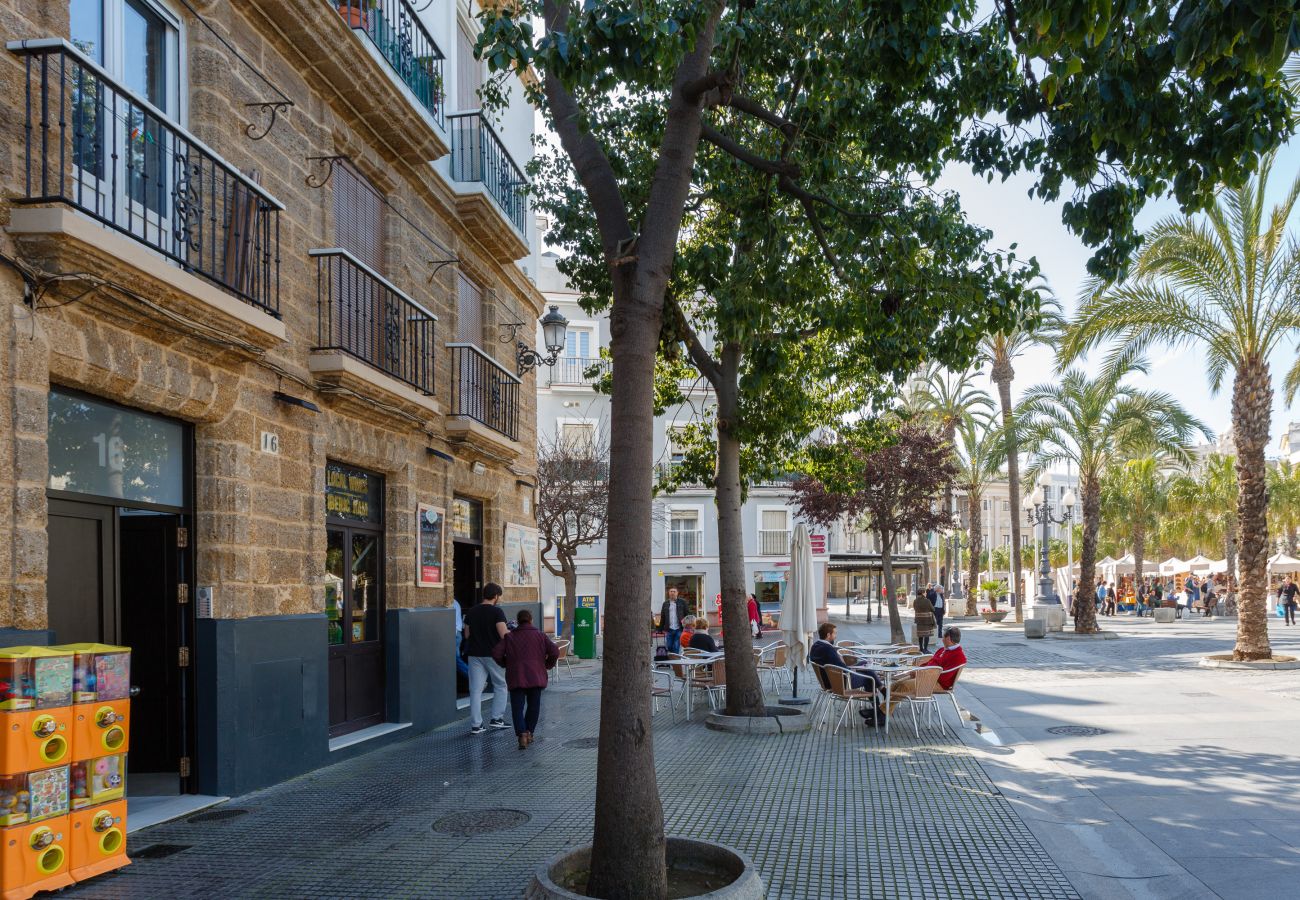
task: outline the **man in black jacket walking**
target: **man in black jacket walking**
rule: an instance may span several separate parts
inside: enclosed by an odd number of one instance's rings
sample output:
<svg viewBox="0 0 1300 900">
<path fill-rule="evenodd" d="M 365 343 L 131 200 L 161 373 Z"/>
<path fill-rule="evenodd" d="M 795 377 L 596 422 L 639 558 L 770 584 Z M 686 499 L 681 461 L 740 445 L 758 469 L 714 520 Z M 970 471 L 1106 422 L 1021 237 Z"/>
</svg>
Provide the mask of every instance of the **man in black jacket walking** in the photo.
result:
<svg viewBox="0 0 1300 900">
<path fill-rule="evenodd" d="M 662 605 L 659 620 L 659 629 L 665 632 L 666 638 L 666 648 L 669 653 L 677 654 L 681 653 L 681 637 L 683 629 L 683 625 L 687 612 L 686 600 L 679 598 L 677 588 L 668 588 L 668 597 Z"/>
</svg>

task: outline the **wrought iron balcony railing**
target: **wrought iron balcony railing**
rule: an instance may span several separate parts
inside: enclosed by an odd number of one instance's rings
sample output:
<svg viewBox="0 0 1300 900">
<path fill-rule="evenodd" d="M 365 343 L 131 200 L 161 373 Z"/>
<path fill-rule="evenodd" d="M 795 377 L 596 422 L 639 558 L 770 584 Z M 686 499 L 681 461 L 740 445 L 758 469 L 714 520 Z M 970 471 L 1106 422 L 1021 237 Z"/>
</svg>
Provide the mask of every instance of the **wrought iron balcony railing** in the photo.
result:
<svg viewBox="0 0 1300 900">
<path fill-rule="evenodd" d="M 759 555 L 770 556 L 786 556 L 790 555 L 791 534 L 790 530 L 774 530 L 760 529 L 758 533 L 759 541 Z"/>
<path fill-rule="evenodd" d="M 521 234 L 527 234 L 527 193 L 528 181 L 482 113 L 478 111 L 449 115 L 452 146 L 451 161 L 451 177 L 458 182 L 481 182 L 507 218 Z"/>
<path fill-rule="evenodd" d="M 315 349 L 342 351 L 428 395 L 434 395 L 436 354 L 435 335 L 436 317 L 346 250 L 335 248 L 309 251 L 317 262 L 318 286 L 318 343 Z"/>
<path fill-rule="evenodd" d="M 114 80 L 99 66 L 62 38 L 11 42 L 8 49 L 24 58 L 26 71 L 24 193 L 15 202 L 31 204 L 63 203 L 162 254 L 183 268 L 273 315 L 279 316 L 279 214 L 282 204 L 157 107 Z"/>
<path fill-rule="evenodd" d="M 609 369 L 610 360 L 586 357 L 560 357 L 549 369 L 548 383 L 554 385 L 575 385 L 592 384 L 599 380 Z M 594 367 L 595 371 L 589 375 L 589 373 Z"/>
<path fill-rule="evenodd" d="M 702 554 L 702 530 L 669 530 L 668 535 L 668 556 L 672 557 L 685 556 L 698 556 Z"/>
<path fill-rule="evenodd" d="M 452 364 L 454 381 L 452 409 L 454 415 L 466 416 L 479 422 L 513 440 L 518 438 L 521 379 L 499 364 L 478 347 L 468 343 L 452 343 L 447 345 L 452 350 Z"/>
<path fill-rule="evenodd" d="M 366 36 L 422 106 L 440 126 L 445 126 L 445 99 L 444 56 L 410 4 L 407 0 L 337 0 L 334 4 L 339 14 L 350 27 Z"/>
</svg>

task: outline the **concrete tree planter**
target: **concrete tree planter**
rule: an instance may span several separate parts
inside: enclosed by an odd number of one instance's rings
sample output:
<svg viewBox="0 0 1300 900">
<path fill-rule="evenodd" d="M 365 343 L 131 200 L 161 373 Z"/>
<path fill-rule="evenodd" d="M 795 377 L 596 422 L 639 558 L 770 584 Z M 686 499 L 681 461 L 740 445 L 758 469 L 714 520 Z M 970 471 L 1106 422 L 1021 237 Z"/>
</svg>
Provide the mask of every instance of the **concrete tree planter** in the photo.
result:
<svg viewBox="0 0 1300 900">
<path fill-rule="evenodd" d="M 711 900 L 760 900 L 765 897 L 765 888 L 753 862 L 740 852 L 716 843 L 686 838 L 667 837 L 667 859 L 670 893 L 674 896 L 700 898 Z M 581 900 L 589 896 L 579 890 L 585 886 L 590 866 L 591 848 L 589 844 L 559 854 L 538 869 L 524 896 L 528 900 Z M 703 886 L 700 893 L 683 893 L 673 890 L 674 882 L 680 887 L 691 885 Z"/>
<path fill-rule="evenodd" d="M 732 733 L 759 735 L 805 732 L 811 729 L 811 720 L 808 714 L 808 709 L 789 706 L 766 706 L 767 716 L 731 716 L 718 712 L 712 712 L 706 718 L 706 727 L 712 730 L 724 731 Z"/>
<path fill-rule="evenodd" d="M 1231 654 L 1205 656 L 1199 661 L 1198 666 L 1208 668 L 1231 669 L 1246 671 L 1300 670 L 1300 660 L 1294 657 L 1279 655 L 1275 655 L 1269 659 L 1250 661 L 1236 661 Z"/>
<path fill-rule="evenodd" d="M 986 623 L 993 624 L 1000 623 L 1009 615 L 1009 611 L 992 611 L 990 612 L 984 612 L 980 614 L 983 619 Z"/>
</svg>

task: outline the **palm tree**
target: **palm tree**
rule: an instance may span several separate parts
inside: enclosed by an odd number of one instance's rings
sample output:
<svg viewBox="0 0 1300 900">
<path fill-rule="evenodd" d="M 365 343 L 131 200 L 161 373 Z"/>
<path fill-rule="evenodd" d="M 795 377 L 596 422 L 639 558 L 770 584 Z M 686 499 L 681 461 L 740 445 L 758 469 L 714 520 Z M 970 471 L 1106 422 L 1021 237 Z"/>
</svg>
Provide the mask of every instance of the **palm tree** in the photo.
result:
<svg viewBox="0 0 1300 900">
<path fill-rule="evenodd" d="M 957 453 L 960 470 L 955 484 L 966 494 L 969 508 L 967 536 L 968 556 L 968 569 L 966 605 L 966 615 L 976 615 L 978 578 L 983 551 L 982 514 L 983 494 L 989 483 L 1001 477 L 1004 446 L 1000 430 L 980 422 L 976 417 L 968 416 L 960 425 L 957 437 Z"/>
<path fill-rule="evenodd" d="M 1274 153 L 1263 158 L 1258 175 L 1243 187 L 1222 190 L 1217 204 L 1198 219 L 1173 217 L 1162 220 L 1148 233 L 1128 281 L 1112 286 L 1092 284 L 1062 347 L 1062 358 L 1069 362 L 1103 341 L 1115 340 L 1118 353 L 1143 352 L 1155 344 L 1191 347 L 1203 363 L 1212 390 L 1218 392 L 1228 371 L 1233 373 L 1232 425 L 1237 454 L 1239 563 L 1239 617 L 1234 659 L 1243 660 L 1270 658 L 1266 611 L 1268 537 L 1265 450 L 1271 429 L 1272 376 L 1268 360 L 1274 350 L 1300 334 L 1300 242 L 1287 236 L 1287 224 L 1300 195 L 1300 175 L 1282 200 L 1270 210 L 1264 205 Z M 1300 362 L 1298 358 L 1284 380 L 1288 403 L 1300 387 Z"/>
<path fill-rule="evenodd" d="M 1210 454 L 1194 472 L 1174 479 L 1169 486 L 1169 533 L 1179 548 L 1178 555 L 1186 558 L 1206 551 L 1223 554 L 1229 572 L 1236 572 L 1237 521 L 1238 487 L 1235 459 L 1232 455 Z"/>
<path fill-rule="evenodd" d="M 1123 461 L 1105 474 L 1102 487 L 1103 517 L 1109 526 L 1106 530 L 1116 539 L 1119 546 L 1131 548 L 1134 559 L 1134 585 L 1140 584 L 1143 579 L 1148 540 L 1155 535 L 1169 504 L 1169 468 L 1177 463 L 1162 453 L 1146 452 Z"/>
<path fill-rule="evenodd" d="M 1267 480 L 1268 490 L 1270 533 L 1278 535 L 1282 543 L 1281 550 L 1294 557 L 1297 551 L 1297 530 L 1300 526 L 1300 468 L 1285 459 L 1268 470 Z"/>
<path fill-rule="evenodd" d="M 1017 412 L 1018 427 L 1032 459 L 1026 477 L 1034 478 L 1048 466 L 1070 461 L 1079 472 L 1083 530 L 1079 580 L 1074 601 L 1075 631 L 1081 633 L 1098 632 L 1092 596 L 1100 518 L 1101 478 L 1106 469 L 1141 448 L 1152 448 L 1186 460 L 1186 446 L 1195 430 L 1208 434 L 1208 429 L 1168 394 L 1142 391 L 1123 383 L 1128 374 L 1147 371 L 1138 360 L 1128 355 L 1114 359 L 1098 377 L 1091 379 L 1080 369 L 1069 369 L 1054 383 L 1036 386 L 1027 391 Z"/>
<path fill-rule="evenodd" d="M 1014 329 L 987 334 L 981 342 L 980 359 L 990 365 L 990 376 L 997 388 L 1002 418 L 1002 431 L 1010 497 L 1013 510 L 1011 525 L 1013 546 L 1021 547 L 1021 522 L 1016 509 L 1020 501 L 1019 452 L 1011 391 L 1014 374 L 1013 361 L 1032 345 L 1045 345 L 1059 335 L 1064 325 L 1059 304 L 1045 284 L 1035 286 L 1040 296 L 1039 316 L 1025 319 Z M 1028 583 L 1021 589 L 1020 572 L 1011 574 L 1010 584 L 1017 623 L 1022 621 L 1024 603 L 1015 600 L 1029 595 Z"/>
<path fill-rule="evenodd" d="M 956 433 L 962 423 L 972 417 L 984 422 L 991 418 L 993 405 L 987 393 L 973 384 L 974 373 L 971 369 L 956 374 L 932 363 L 924 372 L 923 379 L 915 388 L 915 400 L 920 406 L 922 413 L 943 435 L 949 446 L 956 452 Z M 944 546 L 943 580 L 947 591 L 953 581 L 951 540 L 945 537 Z M 950 512 L 954 511 L 952 484 L 945 490 L 944 509 Z"/>
</svg>

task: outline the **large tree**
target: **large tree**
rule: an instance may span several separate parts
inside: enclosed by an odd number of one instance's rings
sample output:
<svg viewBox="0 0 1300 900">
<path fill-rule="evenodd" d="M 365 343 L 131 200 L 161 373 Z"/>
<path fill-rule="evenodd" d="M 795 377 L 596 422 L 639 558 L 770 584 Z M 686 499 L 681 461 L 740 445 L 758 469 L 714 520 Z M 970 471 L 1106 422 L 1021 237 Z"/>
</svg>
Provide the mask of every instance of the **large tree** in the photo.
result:
<svg viewBox="0 0 1300 900">
<path fill-rule="evenodd" d="M 988 363 L 990 377 L 997 389 L 1001 412 L 1009 497 L 1014 514 L 1011 518 L 1011 538 L 1013 546 L 1022 546 L 1019 506 L 1021 497 L 1019 449 L 1014 421 L 1014 409 L 1011 389 L 1015 374 L 1013 363 L 1024 351 L 1035 345 L 1048 345 L 1056 341 L 1064 326 L 1058 302 L 1044 284 L 1039 289 L 1039 309 L 1037 315 L 1027 315 L 1010 328 L 989 332 L 981 342 L 981 359 Z M 1023 621 L 1024 599 L 1030 595 L 1029 584 L 1021 581 L 1021 570 L 1010 576 L 1011 595 L 1017 621 Z"/>
<path fill-rule="evenodd" d="M 1067 8 L 1042 0 L 982 13 L 973 2 L 863 3 L 850 9 L 829 0 L 776 0 L 770 3 L 618 0 L 518 0 L 486 6 L 478 49 L 495 73 L 526 71 L 534 99 L 555 132 L 600 233 L 601 258 L 610 271 L 613 363 L 609 572 L 594 844 L 587 892 L 593 896 L 662 898 L 666 890 L 663 818 L 655 781 L 646 676 L 650 649 L 643 632 L 650 577 L 654 368 L 683 217 L 691 202 L 697 150 L 706 141 L 741 165 L 767 174 L 770 192 L 799 199 L 810 228 L 857 217 L 854 207 L 826 202 L 826 185 L 869 188 L 874 169 L 819 169 L 804 162 L 827 141 L 910 164 L 918 179 L 934 179 L 948 161 L 966 161 L 983 174 L 1037 171 L 1037 193 L 1054 200 L 1069 183 L 1076 193 L 1064 206 L 1065 221 L 1097 251 L 1091 265 L 1099 274 L 1116 274 L 1137 240 L 1132 220 L 1146 198 L 1171 192 L 1188 208 L 1206 205 L 1216 181 L 1244 178 L 1254 147 L 1278 144 L 1288 131 L 1288 97 L 1274 74 L 1291 46 L 1295 11 L 1287 0 L 1261 0 L 1248 9 L 1201 0 L 1170 6 L 1146 0 L 1114 8 L 1105 0 Z M 648 166 L 635 165 L 616 148 L 630 121 L 652 122 Z M 863 305 L 886 320 L 924 314 L 884 296 L 865 296 Z M 762 141 L 746 146 L 730 136 L 728 124 L 737 121 L 766 126 Z M 782 101 L 773 108 L 750 94 L 755 84 Z M 489 108 L 500 98 L 495 78 L 484 92 Z M 893 328 L 887 323 L 877 338 L 887 348 Z"/>
<path fill-rule="evenodd" d="M 1188 473 L 1174 478 L 1169 489 L 1169 512 L 1165 527 L 1179 547 L 1177 554 L 1186 559 L 1196 555 L 1222 553 L 1230 573 L 1237 574 L 1238 519 L 1237 514 L 1239 492 L 1235 458 L 1229 454 L 1210 453 Z"/>
<path fill-rule="evenodd" d="M 1271 657 L 1267 628 L 1268 507 L 1265 450 L 1270 436 L 1273 389 L 1269 358 L 1276 348 L 1293 348 L 1300 332 L 1300 244 L 1287 226 L 1300 194 L 1300 176 L 1296 177 L 1279 203 L 1270 208 L 1265 200 L 1274 155 L 1264 157 L 1258 176 L 1241 186 L 1225 189 L 1202 218 L 1163 218 L 1149 233 L 1128 279 L 1118 284 L 1091 284 L 1062 350 L 1067 361 L 1100 344 L 1114 340 L 1118 353 L 1162 344 L 1183 347 L 1196 356 L 1216 393 L 1232 373 L 1232 420 L 1239 489 L 1237 504 L 1239 615 L 1234 658 L 1245 661 Z M 1300 360 L 1295 360 L 1285 378 L 1288 403 L 1300 385 Z"/>
<path fill-rule="evenodd" d="M 1179 461 L 1161 453 L 1146 453 L 1139 449 L 1132 458 L 1123 460 L 1105 472 L 1102 479 L 1102 518 L 1108 534 L 1119 546 L 1130 549 L 1133 555 L 1135 585 L 1143 580 L 1149 539 L 1155 535 L 1168 508 L 1170 471 L 1180 465 Z"/>
<path fill-rule="evenodd" d="M 551 573 L 563 579 L 566 591 L 557 611 L 557 636 L 560 631 L 558 622 L 572 623 L 577 591 L 577 564 L 581 550 L 603 541 L 608 534 L 608 457 L 605 430 L 601 427 L 589 438 L 566 438 L 558 433 L 550 439 L 539 442 L 535 512 L 541 543 L 541 560 Z"/>
<path fill-rule="evenodd" d="M 939 501 L 958 473 L 951 449 L 940 432 L 914 422 L 905 422 L 883 446 L 869 449 L 850 437 L 813 448 L 811 470 L 816 474 L 802 477 L 794 484 L 795 503 L 802 517 L 815 524 L 830 527 L 840 521 L 853 528 L 864 522 L 876 535 L 880 550 L 882 571 L 887 593 L 891 638 L 895 643 L 905 640 L 892 565 L 895 542 L 910 535 L 951 528 L 953 521 L 951 514 L 942 508 Z"/>
<path fill-rule="evenodd" d="M 1027 391 L 1017 411 L 1022 443 L 1032 456 L 1027 476 L 1033 479 L 1047 467 L 1064 462 L 1072 463 L 1079 473 L 1083 532 L 1079 579 L 1074 600 L 1075 631 L 1081 633 L 1098 632 L 1093 597 L 1100 517 L 1101 479 L 1104 472 L 1140 448 L 1152 448 L 1186 461 L 1188 444 L 1194 432 L 1209 434 L 1208 429 L 1166 393 L 1141 391 L 1123 382 L 1130 374 L 1147 372 L 1144 366 L 1130 356 L 1114 360 L 1095 379 L 1078 369 L 1067 370 L 1056 383 L 1035 386 Z"/>
<path fill-rule="evenodd" d="M 1280 542 L 1280 549 L 1289 555 L 1295 556 L 1297 552 L 1297 531 L 1300 527 L 1300 467 L 1287 460 L 1281 460 L 1274 466 L 1270 466 L 1268 473 L 1269 525 L 1270 534 L 1276 535 Z"/>
</svg>

